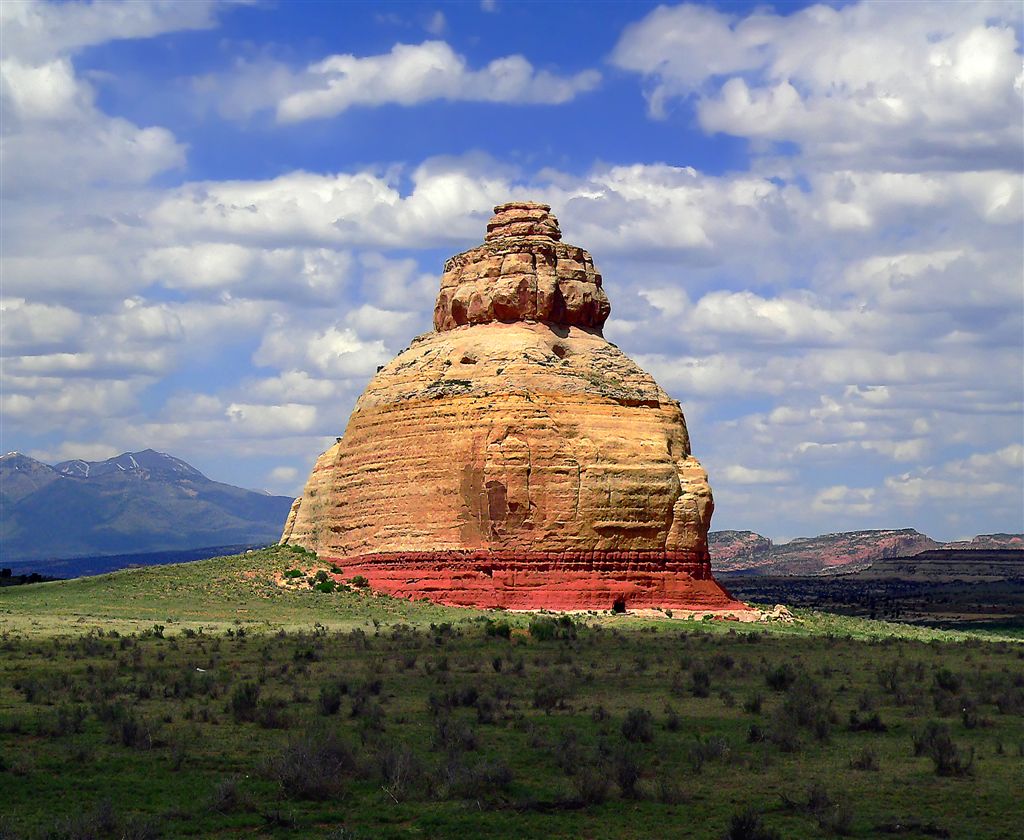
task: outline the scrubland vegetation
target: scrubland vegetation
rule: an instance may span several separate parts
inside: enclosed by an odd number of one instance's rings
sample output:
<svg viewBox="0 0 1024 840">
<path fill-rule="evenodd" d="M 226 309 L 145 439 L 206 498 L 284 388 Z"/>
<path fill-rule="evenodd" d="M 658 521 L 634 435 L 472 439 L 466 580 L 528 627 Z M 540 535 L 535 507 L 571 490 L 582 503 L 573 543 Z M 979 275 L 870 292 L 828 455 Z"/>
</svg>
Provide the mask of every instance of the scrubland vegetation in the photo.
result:
<svg viewBox="0 0 1024 840">
<path fill-rule="evenodd" d="M 7 627 L 0 637 L 0 837 L 494 837 L 1013 837 L 1019 829 L 1019 793 L 1024 777 L 1024 646 L 853 620 L 808 615 L 799 627 L 738 626 L 723 622 L 641 621 L 627 617 L 488 614 L 393 602 L 358 591 L 262 593 L 288 628 L 273 629 L 267 614 L 228 621 L 229 611 L 261 583 L 247 578 L 187 607 L 177 586 L 180 614 L 126 632 L 127 612 L 50 632 L 46 616 L 76 608 L 75 583 L 40 585 L 32 596 L 40 617 L 34 632 L 26 602 L 0 601 Z M 147 568 L 89 584 L 108 592 L 174 589 L 167 571 Z M 261 562 L 251 555 L 206 566 L 212 571 Z M 218 623 L 195 627 L 185 609 L 211 612 Z M 296 558 L 272 553 L 284 572 Z M 305 629 L 296 629 L 304 602 L 309 618 Z M 177 569 L 190 581 L 199 563 Z M 333 616 L 333 628 L 313 615 Z"/>
</svg>

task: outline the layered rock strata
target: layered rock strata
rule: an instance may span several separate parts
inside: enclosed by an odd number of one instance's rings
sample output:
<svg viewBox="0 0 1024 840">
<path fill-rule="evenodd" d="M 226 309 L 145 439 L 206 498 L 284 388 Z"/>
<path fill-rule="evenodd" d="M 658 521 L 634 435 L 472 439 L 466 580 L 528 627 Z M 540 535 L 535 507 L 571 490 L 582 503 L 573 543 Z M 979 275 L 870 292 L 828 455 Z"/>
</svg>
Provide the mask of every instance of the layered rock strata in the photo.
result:
<svg viewBox="0 0 1024 840">
<path fill-rule="evenodd" d="M 286 524 L 282 542 L 303 545 L 343 568 L 341 577 L 365 576 L 376 591 L 451 604 L 529 609 L 595 609 L 656 607 L 715 611 L 744 609 L 712 579 L 707 543 L 713 500 L 705 471 L 693 456 L 681 408 L 638 366 L 600 334 L 611 308 L 589 253 L 561 242 L 558 224 L 546 204 L 516 203 L 497 206 L 484 243 L 447 261 L 435 310 L 435 331 L 421 336 L 375 376 L 357 403 L 343 438 L 321 455 Z"/>
</svg>

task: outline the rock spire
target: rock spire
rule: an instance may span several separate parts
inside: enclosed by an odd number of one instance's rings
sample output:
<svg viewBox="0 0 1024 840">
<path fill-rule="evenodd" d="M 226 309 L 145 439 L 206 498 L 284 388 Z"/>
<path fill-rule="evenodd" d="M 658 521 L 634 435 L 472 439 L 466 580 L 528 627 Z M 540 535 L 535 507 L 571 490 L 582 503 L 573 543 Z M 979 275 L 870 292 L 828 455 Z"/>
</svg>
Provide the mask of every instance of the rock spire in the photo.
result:
<svg viewBox="0 0 1024 840">
<path fill-rule="evenodd" d="M 445 262 L 431 333 L 420 336 L 373 378 L 355 406 L 344 435 L 318 459 L 301 498 L 294 503 L 281 542 L 306 546 L 341 568 L 340 578 L 363 575 L 378 592 L 451 604 L 530 609 L 597 609 L 655 607 L 709 611 L 744 611 L 712 578 L 706 537 L 714 504 L 705 471 L 693 456 L 680 405 L 600 333 L 611 307 L 589 252 L 562 242 L 558 223 L 549 206 L 528 201 L 497 205 L 483 243 Z"/>
<path fill-rule="evenodd" d="M 530 202 L 513 202 L 496 206 L 482 245 L 452 257 L 445 264 L 434 316 L 434 328 L 440 332 L 463 326 L 496 322 L 533 321 L 601 330 L 610 312 L 610 305 L 591 255 L 582 248 L 562 243 L 558 222 L 547 205 Z"/>
</svg>

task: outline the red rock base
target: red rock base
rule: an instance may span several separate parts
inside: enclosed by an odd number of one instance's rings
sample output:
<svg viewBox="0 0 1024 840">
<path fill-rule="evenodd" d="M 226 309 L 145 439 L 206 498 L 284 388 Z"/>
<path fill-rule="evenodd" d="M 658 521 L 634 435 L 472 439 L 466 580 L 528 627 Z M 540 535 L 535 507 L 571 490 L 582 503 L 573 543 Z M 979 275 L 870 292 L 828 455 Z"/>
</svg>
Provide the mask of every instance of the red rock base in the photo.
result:
<svg viewBox="0 0 1024 840">
<path fill-rule="evenodd" d="M 324 558 L 341 569 L 338 579 L 365 576 L 373 590 L 394 596 L 416 600 L 425 598 L 437 603 L 456 606 L 534 610 L 675 609 L 693 611 L 745 611 L 751 609 L 735 599 L 713 579 L 709 560 L 687 552 L 597 551 L 552 553 L 480 551 L 401 552 L 376 554 L 347 558 Z"/>
</svg>

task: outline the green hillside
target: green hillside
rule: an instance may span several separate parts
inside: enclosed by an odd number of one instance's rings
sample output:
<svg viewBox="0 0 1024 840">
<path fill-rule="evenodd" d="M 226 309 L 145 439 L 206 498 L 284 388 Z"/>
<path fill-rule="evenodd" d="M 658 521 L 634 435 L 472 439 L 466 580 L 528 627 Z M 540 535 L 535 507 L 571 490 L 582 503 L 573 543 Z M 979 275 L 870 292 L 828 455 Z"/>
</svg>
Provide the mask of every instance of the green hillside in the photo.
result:
<svg viewBox="0 0 1024 840">
<path fill-rule="evenodd" d="M 96 630 L 115 630 L 125 633 L 146 631 L 160 623 L 168 636 L 188 629 L 223 629 L 241 626 L 253 631 L 304 630 L 319 624 L 331 630 L 348 630 L 360 626 L 405 624 L 422 627 L 437 622 L 466 622 L 498 617 L 526 627 L 529 615 L 448 607 L 375 595 L 363 589 L 341 589 L 327 594 L 303 583 L 283 588 L 278 582 L 285 571 L 297 568 L 309 576 L 326 567 L 313 556 L 293 547 L 276 546 L 245 554 L 177 564 L 130 569 L 92 577 L 0 589 L 0 632 L 34 635 L 80 634 Z M 950 641 L 975 638 L 1014 640 L 1015 636 L 1000 635 L 983 629 L 952 632 L 802 610 L 797 624 L 755 624 L 757 630 L 787 635 L 845 634 L 853 638 L 894 638 Z M 586 622 L 624 628 L 695 623 L 678 619 L 620 616 L 594 612 L 580 618 Z M 709 632 L 734 630 L 734 622 L 704 622 Z"/>
<path fill-rule="evenodd" d="M 161 623 L 170 635 L 184 629 L 242 627 L 258 630 L 308 629 L 317 623 L 335 629 L 348 629 L 373 620 L 417 624 L 456 619 L 472 612 L 375 596 L 367 592 L 342 590 L 327 594 L 308 588 L 282 588 L 274 578 L 295 567 L 313 572 L 320 567 L 313 556 L 294 549 L 276 546 L 252 553 L 177 564 L 130 569 L 103 575 L 0 590 L 0 632 L 39 634 L 84 633 L 93 630 L 143 631 Z"/>
<path fill-rule="evenodd" d="M 889 836 L 1001 838 L 1015 836 L 1024 741 L 1024 684 L 1020 643 L 807 612 L 794 625 L 756 624 L 596 614 L 557 617 L 455 609 L 376 596 L 358 587 L 323 593 L 307 583 L 319 566 L 311 554 L 285 547 L 243 555 L 0 590 L 0 838 L 189 837 L 387 838 L 590 837 L 796 838 Z"/>
</svg>

